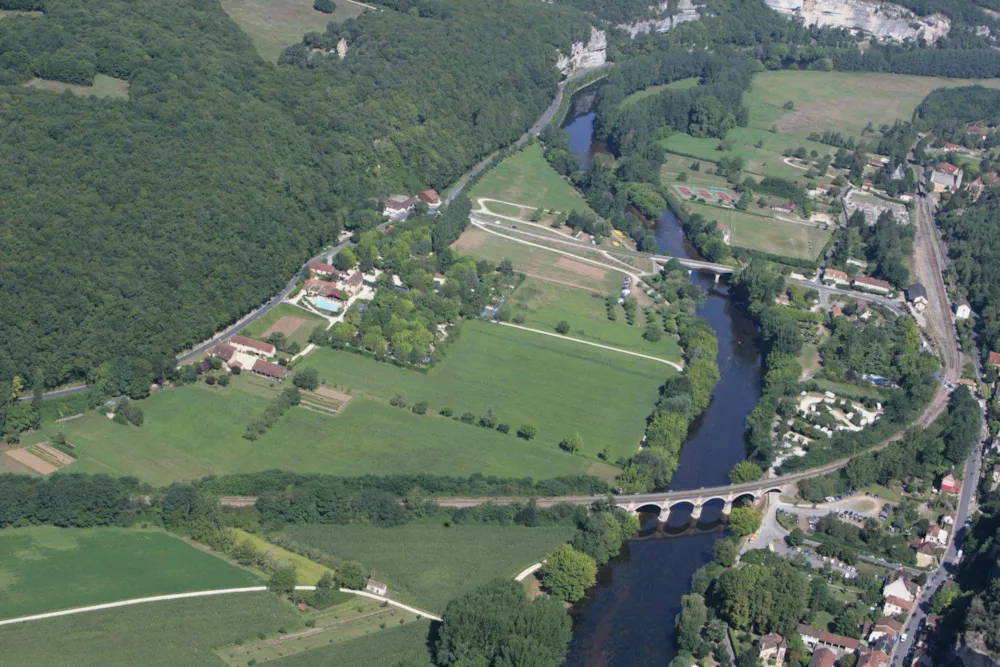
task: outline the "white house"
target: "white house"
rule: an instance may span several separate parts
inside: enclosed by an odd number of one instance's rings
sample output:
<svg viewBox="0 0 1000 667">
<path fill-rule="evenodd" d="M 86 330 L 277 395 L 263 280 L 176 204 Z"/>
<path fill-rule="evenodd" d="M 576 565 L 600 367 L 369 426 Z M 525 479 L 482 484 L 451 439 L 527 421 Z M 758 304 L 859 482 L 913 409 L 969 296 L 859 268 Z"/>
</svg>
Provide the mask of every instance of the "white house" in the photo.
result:
<svg viewBox="0 0 1000 667">
<path fill-rule="evenodd" d="M 886 598 L 883 608 L 883 614 L 887 616 L 908 615 L 913 606 L 913 602 L 902 599 L 895 596 L 890 596 Z"/>
<path fill-rule="evenodd" d="M 938 525 L 934 525 L 927 531 L 926 540 L 933 542 L 941 546 L 946 546 L 949 538 L 949 531 Z"/>
<path fill-rule="evenodd" d="M 387 585 L 379 581 L 372 579 L 368 579 L 366 585 L 365 590 L 374 594 L 381 596 L 385 596 L 387 592 Z"/>
<path fill-rule="evenodd" d="M 972 312 L 970 303 L 967 300 L 963 299 L 954 304 L 954 308 L 955 318 L 959 320 L 965 320 L 969 318 Z"/>
<path fill-rule="evenodd" d="M 258 357 L 266 359 L 274 356 L 276 352 L 274 345 L 240 335 L 235 335 L 230 338 L 229 343 L 238 351 Z"/>
<path fill-rule="evenodd" d="M 920 586 L 908 578 L 903 571 L 898 571 L 889 577 L 888 583 L 884 587 L 882 593 L 885 598 L 895 597 L 912 603 L 918 597 L 920 590 Z"/>
</svg>

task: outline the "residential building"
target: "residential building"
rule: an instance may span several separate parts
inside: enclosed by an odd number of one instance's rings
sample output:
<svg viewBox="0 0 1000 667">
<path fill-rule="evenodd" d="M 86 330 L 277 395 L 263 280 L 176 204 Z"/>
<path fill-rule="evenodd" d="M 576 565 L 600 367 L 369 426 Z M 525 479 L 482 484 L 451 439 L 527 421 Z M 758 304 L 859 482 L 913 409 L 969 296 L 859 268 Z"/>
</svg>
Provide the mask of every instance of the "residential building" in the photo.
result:
<svg viewBox="0 0 1000 667">
<path fill-rule="evenodd" d="M 988 357 L 988 364 L 996 366 L 1000 366 L 1000 353 L 994 351 L 990 351 Z"/>
<path fill-rule="evenodd" d="M 980 197 L 984 189 L 985 185 L 982 178 L 977 178 L 977 179 L 967 184 L 966 187 L 968 193 L 974 202 Z"/>
<path fill-rule="evenodd" d="M 888 667 L 890 663 L 890 658 L 883 650 L 862 650 L 855 667 Z"/>
<path fill-rule="evenodd" d="M 908 615 L 913 606 L 913 602 L 894 596 L 888 596 L 885 601 L 883 608 L 883 614 L 889 616 Z"/>
<path fill-rule="evenodd" d="M 947 162 L 943 162 L 938 165 L 935 170 L 952 176 L 956 176 L 961 174 L 963 170 L 957 166 Z"/>
<path fill-rule="evenodd" d="M 831 318 L 836 317 L 843 316 L 843 311 L 840 305 L 835 303 L 831 308 L 830 315 L 831 313 Z"/>
<path fill-rule="evenodd" d="M 904 571 L 900 570 L 890 575 L 883 589 L 882 593 L 884 597 L 888 597 L 893 596 L 911 602 L 915 601 L 920 591 L 920 586 L 913 581 L 906 575 Z"/>
<path fill-rule="evenodd" d="M 319 275 L 322 276 L 332 276 L 339 273 L 337 269 L 328 263 L 320 261 L 315 261 L 310 263 L 309 267 L 313 276 Z"/>
<path fill-rule="evenodd" d="M 968 133 L 977 135 L 982 138 L 985 138 L 989 136 L 990 132 L 989 128 L 983 126 L 977 125 L 972 125 L 967 128 Z"/>
<path fill-rule="evenodd" d="M 962 170 L 954 165 L 947 163 L 940 163 L 934 170 L 931 176 L 931 185 L 934 192 L 955 191 L 961 186 L 962 180 Z"/>
<path fill-rule="evenodd" d="M 942 479 L 940 485 L 940 489 L 942 492 L 953 493 L 957 494 L 961 492 L 962 485 L 961 481 L 956 478 L 953 473 L 947 473 Z"/>
<path fill-rule="evenodd" d="M 379 581 L 372 579 L 368 579 L 366 585 L 365 590 L 374 594 L 381 596 L 385 596 L 387 592 L 387 585 Z"/>
<path fill-rule="evenodd" d="M 811 626 L 800 624 L 798 627 L 798 631 L 805 645 L 811 650 L 815 650 L 820 647 L 824 647 L 834 652 L 837 657 L 844 653 L 856 651 L 860 646 L 860 641 L 852 638 L 834 634 L 829 632 L 820 630 Z"/>
<path fill-rule="evenodd" d="M 427 203 L 430 209 L 435 209 L 439 207 L 441 203 L 438 193 L 433 189 L 427 189 L 418 194 L 418 199 Z"/>
<path fill-rule="evenodd" d="M 217 357 L 222 361 L 227 363 L 231 361 L 237 351 L 234 346 L 224 342 L 218 342 L 211 351 L 211 354 Z"/>
<path fill-rule="evenodd" d="M 886 294 L 892 291 L 892 285 L 886 281 L 866 276 L 860 276 L 855 278 L 852 284 L 854 288 L 859 290 L 881 294 Z"/>
<path fill-rule="evenodd" d="M 846 272 L 828 267 L 824 269 L 823 278 L 823 282 L 839 287 L 840 286 L 850 285 L 850 279 Z"/>
<path fill-rule="evenodd" d="M 783 665 L 785 658 L 785 654 L 787 650 L 787 642 L 782 636 L 776 633 L 771 633 L 761 637 L 758 644 L 759 656 L 760 660 L 765 664 Z"/>
<path fill-rule="evenodd" d="M 276 352 L 274 345 L 247 337 L 240 335 L 234 335 L 228 341 L 237 351 L 266 359 L 274 356 Z"/>
<path fill-rule="evenodd" d="M 278 364 L 266 361 L 262 359 L 258 359 L 254 363 L 251 370 L 254 374 L 271 379 L 280 381 L 284 379 L 287 374 L 287 368 Z"/>
<path fill-rule="evenodd" d="M 803 642 L 809 650 L 814 651 L 818 647 L 821 634 L 821 631 L 814 627 L 803 624 L 798 624 L 798 631 Z"/>
<path fill-rule="evenodd" d="M 956 319 L 961 320 L 965 320 L 969 318 L 972 312 L 970 303 L 965 298 L 955 303 L 953 307 Z"/>
<path fill-rule="evenodd" d="M 364 276 L 360 270 L 356 270 L 349 275 L 345 274 L 337 281 L 337 287 L 341 290 L 352 296 L 359 292 L 363 284 Z"/>
<path fill-rule="evenodd" d="M 992 473 L 992 479 L 995 484 L 1000 482 L 1000 464 L 995 464 Z"/>
<path fill-rule="evenodd" d="M 814 652 L 809 663 L 809 667 L 834 667 L 837 659 L 837 654 L 830 650 L 825 648 L 820 648 Z"/>
<path fill-rule="evenodd" d="M 928 531 L 925 539 L 932 542 L 940 546 L 946 546 L 949 538 L 949 531 L 938 525 L 932 525 Z"/>
<path fill-rule="evenodd" d="M 915 549 L 916 563 L 918 567 L 927 567 L 937 565 L 937 546 L 935 542 L 925 541 L 918 541 L 910 545 Z"/>
<path fill-rule="evenodd" d="M 322 296 L 328 298 L 343 299 L 342 291 L 337 285 L 337 283 L 314 279 L 308 279 L 304 285 L 304 289 L 307 294 L 314 296 Z"/>
<path fill-rule="evenodd" d="M 883 637 L 888 637 L 893 639 L 899 635 L 902 630 L 902 624 L 890 617 L 883 616 L 877 619 L 867 637 L 868 641 L 871 643 Z"/>
<path fill-rule="evenodd" d="M 928 304 L 927 291 L 925 287 L 920 283 L 916 283 L 906 288 L 906 298 L 916 312 L 923 312 Z"/>
<path fill-rule="evenodd" d="M 416 203 L 415 199 L 406 195 L 393 195 L 387 200 L 383 214 L 391 217 L 404 216 L 414 209 Z"/>
</svg>

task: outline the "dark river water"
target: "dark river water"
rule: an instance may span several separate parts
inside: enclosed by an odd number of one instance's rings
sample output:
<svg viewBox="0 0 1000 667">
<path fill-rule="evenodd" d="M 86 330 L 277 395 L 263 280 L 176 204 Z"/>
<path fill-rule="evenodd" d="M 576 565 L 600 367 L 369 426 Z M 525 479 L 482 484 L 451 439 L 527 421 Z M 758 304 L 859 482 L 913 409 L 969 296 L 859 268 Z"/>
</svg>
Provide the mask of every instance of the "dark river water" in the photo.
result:
<svg viewBox="0 0 1000 667">
<path fill-rule="evenodd" d="M 668 526 L 659 525 L 655 518 L 646 515 L 642 534 L 624 547 L 622 554 L 599 572 L 598 584 L 574 610 L 574 633 L 566 664 L 572 667 L 665 667 L 675 655 L 674 621 L 681 608 L 681 597 L 688 592 L 693 572 L 711 559 L 713 543 L 724 535 L 723 530 L 673 537 L 670 532 L 681 532 L 689 521 L 689 512 L 673 511 Z M 711 291 L 707 300 L 697 313 L 714 328 L 719 344 L 718 364 L 721 378 L 708 409 L 693 425 L 669 489 L 686 489 L 724 484 L 733 465 L 744 458 L 744 422 L 760 398 L 762 373 L 759 355 L 754 345 L 755 331 L 753 323 L 730 303 L 725 285 L 714 286 L 712 276 L 693 274 L 691 280 Z M 574 96 L 564 127 L 569 136 L 571 149 L 589 167 L 592 155 L 605 149 L 592 141 L 594 115 L 590 110 L 596 91 L 587 88 Z M 697 259 L 697 253 L 686 241 L 674 214 L 666 208 L 656 223 L 655 233 L 661 253 Z M 702 513 L 703 526 L 717 523 L 722 507 L 707 506 Z"/>
</svg>

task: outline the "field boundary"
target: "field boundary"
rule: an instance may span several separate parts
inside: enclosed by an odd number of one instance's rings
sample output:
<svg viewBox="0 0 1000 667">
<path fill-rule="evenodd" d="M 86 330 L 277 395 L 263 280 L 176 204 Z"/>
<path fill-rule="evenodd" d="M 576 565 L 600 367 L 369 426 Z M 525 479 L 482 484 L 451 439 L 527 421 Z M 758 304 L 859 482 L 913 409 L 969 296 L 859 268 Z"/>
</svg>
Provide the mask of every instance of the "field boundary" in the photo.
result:
<svg viewBox="0 0 1000 667">
<path fill-rule="evenodd" d="M 669 365 L 679 371 L 683 371 L 683 365 L 672 361 L 641 353 L 571 337 L 555 333 L 505 322 L 501 322 L 497 321 L 496 324 L 547 336 L 591 346 L 607 350 L 655 361 Z"/>
</svg>

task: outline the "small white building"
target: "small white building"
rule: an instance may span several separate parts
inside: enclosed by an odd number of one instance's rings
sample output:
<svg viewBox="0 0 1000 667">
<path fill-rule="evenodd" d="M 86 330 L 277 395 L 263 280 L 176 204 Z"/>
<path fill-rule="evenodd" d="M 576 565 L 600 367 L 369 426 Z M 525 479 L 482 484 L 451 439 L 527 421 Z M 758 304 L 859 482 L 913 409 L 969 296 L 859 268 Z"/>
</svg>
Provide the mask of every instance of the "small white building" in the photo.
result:
<svg viewBox="0 0 1000 667">
<path fill-rule="evenodd" d="M 387 592 L 387 585 L 379 581 L 372 579 L 368 579 L 366 585 L 365 590 L 376 595 L 385 596 Z"/>
<path fill-rule="evenodd" d="M 926 536 L 926 540 L 933 542 L 940 546 L 946 546 L 949 538 L 949 531 L 938 525 L 930 526 Z"/>
<path fill-rule="evenodd" d="M 972 316 L 971 305 L 966 299 L 962 299 L 954 304 L 953 309 L 955 314 L 955 318 L 959 320 L 965 320 Z"/>
<path fill-rule="evenodd" d="M 900 571 L 890 576 L 888 582 L 883 589 L 883 596 L 886 598 L 894 597 L 911 603 L 915 601 L 920 591 L 920 586 L 916 583 L 908 578 L 904 572 Z"/>
</svg>

